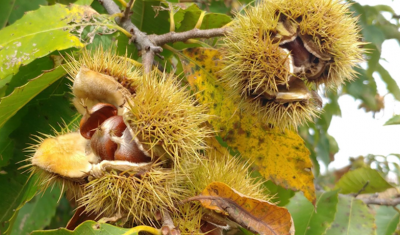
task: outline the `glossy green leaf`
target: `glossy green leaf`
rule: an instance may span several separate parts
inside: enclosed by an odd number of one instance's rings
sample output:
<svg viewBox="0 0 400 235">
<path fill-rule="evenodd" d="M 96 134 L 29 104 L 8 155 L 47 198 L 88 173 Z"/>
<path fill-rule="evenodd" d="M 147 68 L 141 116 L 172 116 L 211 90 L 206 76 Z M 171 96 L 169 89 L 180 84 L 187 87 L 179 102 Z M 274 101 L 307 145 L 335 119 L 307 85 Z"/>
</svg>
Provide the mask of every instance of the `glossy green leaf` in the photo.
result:
<svg viewBox="0 0 400 235">
<path fill-rule="evenodd" d="M 136 0 L 132 9 L 133 13 L 131 17 L 133 23 L 141 30 L 149 34 L 163 34 L 169 32 L 170 25 L 169 22 L 169 12 L 160 7 L 168 8 L 166 4 L 161 1 L 154 0 L 152 1 L 140 0 Z"/>
<path fill-rule="evenodd" d="M 380 75 L 383 81 L 385 82 L 387 86 L 386 87 L 389 92 L 393 95 L 396 100 L 400 101 L 400 91 L 399 87 L 397 83 L 392 77 L 386 69 L 379 64 L 377 67 L 377 71 Z"/>
<path fill-rule="evenodd" d="M 0 2 L 0 28 L 1 30 L 4 26 L 5 27 L 9 20 L 9 18 L 12 12 L 14 5 L 16 1 L 17 0 L 4 0 Z"/>
<path fill-rule="evenodd" d="M 373 169 L 365 167 L 362 167 L 357 169 L 347 172 L 336 184 L 335 188 L 341 189 L 341 193 L 345 194 L 352 193 L 358 193 L 361 189 L 364 189 L 360 193 L 372 193 L 381 192 L 393 187 L 393 186 L 384 179 L 379 172 Z M 363 188 L 367 183 L 367 187 Z"/>
<path fill-rule="evenodd" d="M 34 78 L 42 74 L 47 70 L 50 70 L 54 68 L 54 64 L 52 58 L 51 60 L 50 56 L 45 56 L 47 57 L 40 58 L 35 60 L 31 63 L 27 65 L 23 66 L 21 66 L 19 72 L 13 76 L 11 80 L 7 83 L 7 87 L 4 95 L 7 96 L 11 94 L 14 90 L 16 88 L 24 85 L 29 82 L 29 80 Z"/>
<path fill-rule="evenodd" d="M 212 14 L 207 14 L 205 15 L 201 26 L 200 29 L 206 29 L 219 28 L 225 25 L 231 21 L 232 20 L 231 17 L 230 17 L 225 14 L 211 13 Z"/>
<path fill-rule="evenodd" d="M 2 169 L 3 174 L 0 174 L 0 183 L 1 187 L 0 198 L 0 231 L 4 233 L 9 229 L 10 222 L 15 214 L 25 202 L 29 200 L 35 195 L 36 191 L 35 180 L 35 176 L 28 181 L 28 174 L 21 174 L 21 171 L 18 171 L 18 166 L 14 163 Z"/>
<path fill-rule="evenodd" d="M 376 212 L 376 214 L 375 219 L 376 217 L 377 233 L 379 235 L 393 235 L 400 221 L 400 213 L 391 207 L 383 206 L 379 206 Z"/>
<path fill-rule="evenodd" d="M 30 201 L 23 206 L 20 210 L 16 219 L 12 230 L 10 235 L 28 234 L 34 230 L 42 229 L 49 225 L 52 217 L 55 215 L 56 209 L 61 192 L 58 187 L 48 189 L 43 193 L 38 194 Z"/>
<path fill-rule="evenodd" d="M 14 115 L 6 124 L 7 125 L 11 122 L 18 122 L 18 124 L 12 124 L 18 126 L 8 137 L 16 143 L 10 158 L 10 164 L 2 169 L 2 174 L 0 174 L 0 183 L 1 187 L 0 194 L 0 231 L 4 232 L 8 227 L 10 223 L 8 221 L 15 221 L 16 216 L 14 216 L 25 202 L 33 197 L 38 189 L 33 185 L 36 181 L 35 177 L 28 179 L 28 174 L 22 174 L 24 170 L 18 170 L 18 168 L 26 164 L 25 160 L 28 154 L 23 150 L 27 147 L 36 142 L 32 139 L 32 135 L 36 135 L 39 133 L 53 134 L 53 127 L 59 130 L 58 126 L 64 121 L 68 123 L 72 120 L 76 111 L 71 106 L 71 99 L 70 90 L 68 86 L 70 83 L 68 79 L 64 78 L 59 80 L 38 95 Z"/>
<path fill-rule="evenodd" d="M 317 192 L 317 199 L 315 207 L 302 195 L 298 193 L 294 198 L 293 197 L 287 207 L 291 215 L 292 215 L 295 226 L 295 235 L 322 235 L 331 225 L 334 220 L 337 209 L 338 199 L 338 191 L 330 191 L 328 192 Z"/>
<path fill-rule="evenodd" d="M 324 235 L 376 235 L 376 228 L 373 214 L 369 210 L 367 206 L 361 201 L 352 197 L 344 196 L 339 194 L 339 200 L 337 206 L 337 211 L 335 219 L 330 228 Z"/>
<path fill-rule="evenodd" d="M 200 16 L 202 10 L 195 4 L 191 4 L 185 9 L 179 9 L 174 15 L 174 19 L 176 30 L 177 32 L 182 31 L 180 28 L 182 24 L 182 21 L 184 21 L 183 25 L 187 28 L 192 29 L 195 25 L 199 16 Z M 186 14 L 187 12 L 189 16 L 194 14 L 197 15 L 197 18 L 190 20 L 188 16 L 188 18 L 185 18 Z M 187 24 L 191 25 L 188 28 Z M 188 12 L 192 12 L 193 13 L 188 13 Z"/>
<path fill-rule="evenodd" d="M 190 30 L 194 28 L 201 14 L 202 10 L 197 7 L 199 6 L 195 5 L 191 5 L 191 6 L 184 10 L 181 9 L 181 10 L 177 12 L 178 16 L 182 11 L 184 14 L 183 19 L 180 21 L 176 30 L 178 32 L 182 32 Z"/>
<path fill-rule="evenodd" d="M 400 115 L 396 115 L 394 116 L 385 123 L 384 125 L 399 125 L 400 123 Z"/>
<path fill-rule="evenodd" d="M 20 109 L 30 101 L 34 97 L 57 80 L 66 74 L 66 73 L 62 67 L 59 67 L 55 69 L 47 72 L 40 76 L 36 78 L 31 80 L 30 82 L 23 86 L 16 89 L 8 96 L 1 99 L 0 106 L 1 113 L 0 116 L 0 127 Z"/>
<path fill-rule="evenodd" d="M 64 228 L 57 229 L 53 230 L 41 231 L 35 231 L 30 235 L 82 235 L 80 234 L 89 235 L 118 235 L 123 234 L 129 230 L 130 229 L 121 228 L 107 224 L 103 223 L 97 223 L 93 221 L 86 221 L 80 225 L 73 231 L 68 230 Z"/>
<path fill-rule="evenodd" d="M 15 0 L 15 2 L 11 13 L 9 18 L 8 23 L 10 25 L 12 24 L 23 16 L 26 12 L 35 10 L 39 8 L 40 6 L 44 6 L 48 4 L 47 3 L 46 0 L 28 0 L 30 1 L 22 0 Z"/>
<path fill-rule="evenodd" d="M 74 36 L 71 31 L 76 30 L 76 27 L 85 25 L 90 18 L 86 16 L 93 14 L 93 10 L 85 6 L 74 5 L 66 6 L 57 4 L 53 6 L 42 6 L 37 10 L 26 14 L 18 21 L 0 31 L 0 60 L 2 63 L 0 66 L 0 78 L 3 78 L 9 74 L 15 74 L 21 65 L 30 63 L 38 57 L 42 57 L 56 50 L 61 50 L 72 47 L 81 47 L 83 46 L 78 37 Z"/>
</svg>

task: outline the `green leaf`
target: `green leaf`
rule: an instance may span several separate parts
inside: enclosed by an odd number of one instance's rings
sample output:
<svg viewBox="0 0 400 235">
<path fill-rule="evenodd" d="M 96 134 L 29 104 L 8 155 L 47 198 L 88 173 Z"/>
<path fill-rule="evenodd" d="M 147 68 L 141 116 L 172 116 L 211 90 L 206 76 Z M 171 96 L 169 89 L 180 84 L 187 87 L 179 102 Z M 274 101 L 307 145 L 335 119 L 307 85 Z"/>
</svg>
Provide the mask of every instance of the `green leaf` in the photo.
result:
<svg viewBox="0 0 400 235">
<path fill-rule="evenodd" d="M 384 125 L 396 125 L 400 124 L 400 115 L 396 115 L 394 116 L 385 123 Z"/>
<path fill-rule="evenodd" d="M 161 1 L 156 1 L 136 0 L 132 9 L 133 13 L 131 18 L 133 23 L 141 30 L 149 34 L 163 34 L 169 32 L 170 25 L 169 22 L 169 12 L 165 10 L 161 10 L 160 7 L 169 8 Z"/>
<path fill-rule="evenodd" d="M 362 189 L 361 193 L 370 193 L 381 192 L 393 187 L 393 186 L 386 181 L 380 174 L 379 172 L 373 169 L 365 167 L 363 167 L 347 172 L 336 184 L 335 189 L 341 189 L 341 193 L 345 194 L 352 193 L 358 193 Z M 362 188 L 369 182 L 367 186 L 364 189 Z"/>
<path fill-rule="evenodd" d="M 55 215 L 56 209 L 61 192 L 58 187 L 50 187 L 43 193 L 37 195 L 30 201 L 23 206 L 20 210 L 16 219 L 12 230 L 10 235 L 28 234 L 34 230 L 42 229 L 49 225 L 52 217 Z"/>
<path fill-rule="evenodd" d="M 40 75 L 46 71 L 46 70 L 50 70 L 54 68 L 54 64 L 50 56 L 45 56 L 47 57 L 40 58 L 35 60 L 31 63 L 27 65 L 23 66 L 21 66 L 19 72 L 12 77 L 11 81 L 8 82 L 7 87 L 5 91 L 5 96 L 9 95 L 13 92 L 15 88 L 22 86 L 29 82 L 29 80 L 34 78 Z"/>
<path fill-rule="evenodd" d="M 28 1 L 24 0 L 16 0 L 13 7 L 12 11 L 9 18 L 8 23 L 9 25 L 13 24 L 16 20 L 20 19 L 26 12 L 31 11 L 38 9 L 40 5 L 47 5 L 47 4 L 46 0 L 32 0 Z"/>
<path fill-rule="evenodd" d="M 3 174 L 0 175 L 0 184 L 2 188 L 0 194 L 0 208 L 2 208 L 0 212 L 0 231 L 5 232 L 9 229 L 10 221 L 18 210 L 19 210 L 21 205 L 32 198 L 35 194 L 37 190 L 35 184 L 35 176 L 28 181 L 28 175 L 24 174 L 17 170 L 18 166 L 12 164 L 7 167 L 2 169 Z"/>
<path fill-rule="evenodd" d="M 381 51 L 381 47 L 383 42 L 386 38 L 385 39 L 385 35 L 380 28 L 373 25 L 367 25 L 362 28 L 362 34 L 363 34 L 366 41 L 373 43 L 377 47 L 379 51 Z"/>
<path fill-rule="evenodd" d="M 288 204 L 295 194 L 295 192 L 289 189 L 286 189 L 280 186 L 275 184 L 271 181 L 267 181 L 267 182 L 263 184 L 268 190 L 269 193 L 274 196 L 271 200 L 270 202 L 277 203 L 278 206 L 284 206 Z"/>
<path fill-rule="evenodd" d="M 392 207 L 383 206 L 379 206 L 376 212 L 376 216 L 377 234 L 380 235 L 393 235 L 400 221 L 400 214 Z"/>
<path fill-rule="evenodd" d="M 179 9 L 174 15 L 174 17 L 175 27 L 177 31 L 182 31 L 180 30 L 179 30 L 182 24 L 182 21 L 184 21 L 183 25 L 185 26 L 183 27 L 189 27 L 185 25 L 191 25 L 192 28 L 189 29 L 191 29 L 194 27 L 200 15 L 202 10 L 195 4 L 191 4 L 185 9 Z M 185 19 L 186 13 L 188 13 L 189 12 L 193 12 L 190 14 L 196 14 L 198 18 L 190 20 L 190 18 L 189 17 Z"/>
<path fill-rule="evenodd" d="M 68 230 L 64 228 L 52 230 L 44 231 L 35 231 L 30 234 L 33 235 L 82 235 L 80 234 L 89 235 L 116 235 L 123 234 L 129 230 L 130 229 L 121 228 L 107 224 L 103 223 L 97 223 L 93 221 L 85 221 L 85 222 L 81 224 L 73 231 Z"/>
<path fill-rule="evenodd" d="M 315 207 L 301 194 L 296 194 L 287 207 L 291 215 L 292 215 L 295 226 L 295 234 L 308 235 L 322 235 L 331 225 L 334 220 L 337 209 L 338 199 L 338 191 L 330 191 L 328 192 L 317 192 L 317 199 Z"/>
<path fill-rule="evenodd" d="M 371 110 L 378 110 L 378 105 L 376 100 L 375 97 L 377 93 L 377 89 L 375 81 L 373 77 L 367 74 L 366 70 L 359 68 L 355 68 L 355 69 L 357 73 L 357 78 L 352 82 L 346 82 L 346 84 L 343 88 L 346 92 L 348 94 L 352 96 L 357 99 L 361 99 L 366 106 Z"/>
<path fill-rule="evenodd" d="M 48 134 L 53 134 L 53 127 L 57 128 L 64 121 L 69 124 L 76 113 L 71 104 L 71 96 L 69 87 L 70 81 L 65 78 L 59 80 L 38 95 L 14 115 L 8 122 L 12 122 L 17 119 L 19 123 L 17 128 L 8 137 L 16 143 L 10 159 L 10 164 L 2 169 L 2 174 L 0 174 L 0 183 L 1 187 L 0 194 L 0 231 L 4 232 L 16 218 L 15 214 L 25 202 L 33 197 L 37 191 L 35 185 L 36 179 L 35 175 L 28 180 L 28 174 L 22 174 L 23 170 L 18 170 L 19 167 L 29 163 L 25 161 L 27 158 L 27 153 L 23 150 L 29 146 L 36 143 L 32 138 L 33 134 L 43 133 Z"/>
<path fill-rule="evenodd" d="M 397 83 L 391 76 L 387 70 L 379 64 L 377 67 L 377 71 L 380 75 L 382 79 L 386 84 L 387 86 L 387 90 L 393 95 L 396 100 L 400 101 L 400 91 L 399 87 Z"/>
<path fill-rule="evenodd" d="M 0 29 L 1 29 L 6 26 L 9 20 L 9 18 L 12 12 L 14 5 L 16 1 L 17 0 L 2 0 L 0 4 Z"/>
<path fill-rule="evenodd" d="M 79 38 L 70 33 L 77 27 L 86 25 L 87 15 L 93 14 L 93 10 L 86 6 L 73 5 L 67 6 L 57 4 L 52 6 L 41 6 L 38 10 L 25 14 L 22 18 L 11 25 L 5 28 L 0 31 L 0 60 L 2 63 L 0 69 L 0 78 L 4 78 L 9 74 L 15 74 L 21 65 L 30 63 L 35 59 L 46 55 L 56 50 L 61 50 L 73 47 L 82 47 L 83 45 L 79 40 Z"/>
<path fill-rule="evenodd" d="M 66 74 L 65 70 L 61 66 L 55 69 L 47 72 L 40 76 L 33 79 L 25 85 L 18 88 L 12 93 L 8 96 L 1 99 L 0 106 L 1 113 L 0 116 L 0 127 L 20 109 L 30 101 L 34 97 L 57 80 Z"/>
<path fill-rule="evenodd" d="M 200 29 L 206 29 L 219 28 L 223 26 L 232 21 L 231 17 L 225 14 L 214 13 L 210 13 L 205 15 L 201 26 Z"/>
<path fill-rule="evenodd" d="M 352 197 L 344 196 L 339 194 L 339 201 L 337 205 L 337 211 L 334 222 L 332 223 L 331 228 L 324 234 L 327 235 L 374 235 L 376 234 L 373 214 L 371 214 L 367 206 L 361 201 Z"/>
<path fill-rule="evenodd" d="M 176 30 L 178 32 L 182 32 L 190 30 L 194 28 L 201 14 L 202 10 L 198 8 L 198 6 L 194 4 L 187 8 L 188 9 L 178 11 L 178 17 L 183 11 L 184 15 L 183 20 L 180 21 Z"/>
</svg>

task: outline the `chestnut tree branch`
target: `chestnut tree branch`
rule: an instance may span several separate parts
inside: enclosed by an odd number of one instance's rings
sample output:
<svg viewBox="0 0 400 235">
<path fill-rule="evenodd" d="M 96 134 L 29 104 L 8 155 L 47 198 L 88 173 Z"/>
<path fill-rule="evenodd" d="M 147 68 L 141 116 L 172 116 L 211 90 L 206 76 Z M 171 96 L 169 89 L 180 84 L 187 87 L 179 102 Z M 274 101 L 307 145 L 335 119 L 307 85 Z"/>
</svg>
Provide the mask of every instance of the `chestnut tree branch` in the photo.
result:
<svg viewBox="0 0 400 235">
<path fill-rule="evenodd" d="M 142 56 L 142 61 L 144 73 L 149 73 L 151 70 L 154 63 L 154 58 L 157 54 L 157 56 L 161 57 L 160 53 L 163 51 L 162 46 L 167 43 L 171 43 L 180 41 L 184 42 L 189 39 L 196 38 L 207 38 L 223 36 L 229 31 L 229 28 L 219 28 L 204 30 L 196 29 L 188 30 L 190 31 L 175 33 L 177 32 L 172 32 L 161 35 L 148 35 L 140 30 L 131 22 L 130 17 L 130 10 L 134 0 L 130 0 L 126 8 L 124 12 L 123 10 L 124 15 L 122 18 L 118 17 L 115 18 L 117 24 L 118 24 L 132 35 L 130 41 L 134 42 L 136 47 Z M 113 15 L 117 13 L 121 13 L 121 11 L 116 3 L 112 0 L 98 0 L 103 6 L 110 15 Z"/>
<path fill-rule="evenodd" d="M 358 198 L 368 205 L 374 205 L 391 206 L 396 206 L 400 204 L 400 198 L 389 199 L 373 198 Z"/>
</svg>

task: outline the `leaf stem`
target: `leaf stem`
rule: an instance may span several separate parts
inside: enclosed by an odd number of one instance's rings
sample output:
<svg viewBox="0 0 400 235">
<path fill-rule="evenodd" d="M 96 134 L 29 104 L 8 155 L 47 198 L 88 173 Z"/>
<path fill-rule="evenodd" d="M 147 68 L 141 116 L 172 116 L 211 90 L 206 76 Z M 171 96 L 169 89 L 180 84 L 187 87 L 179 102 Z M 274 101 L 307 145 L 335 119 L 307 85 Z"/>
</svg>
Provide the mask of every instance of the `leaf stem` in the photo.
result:
<svg viewBox="0 0 400 235">
<path fill-rule="evenodd" d="M 142 226 L 137 226 L 129 230 L 122 235 L 133 235 L 131 234 L 138 235 L 140 231 L 145 232 L 146 232 L 150 233 L 154 235 L 162 235 L 161 230 L 159 229 L 154 228 L 149 226 L 141 225 Z"/>
</svg>

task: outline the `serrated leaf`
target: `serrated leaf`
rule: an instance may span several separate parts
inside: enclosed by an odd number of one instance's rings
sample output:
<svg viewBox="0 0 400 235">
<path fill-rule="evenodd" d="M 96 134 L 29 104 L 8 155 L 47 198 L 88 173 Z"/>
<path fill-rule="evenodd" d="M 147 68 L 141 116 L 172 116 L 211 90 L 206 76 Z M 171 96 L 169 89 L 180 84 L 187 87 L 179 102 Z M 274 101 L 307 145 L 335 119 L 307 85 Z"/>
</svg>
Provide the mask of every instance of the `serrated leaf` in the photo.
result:
<svg viewBox="0 0 400 235">
<path fill-rule="evenodd" d="M 330 228 L 324 235 L 353 235 L 357 234 L 362 235 L 375 235 L 376 226 L 375 226 L 373 214 L 370 213 L 368 207 L 361 201 L 352 197 L 344 196 L 339 194 L 339 200 L 337 206 L 337 211 L 335 219 Z"/>
<path fill-rule="evenodd" d="M 4 0 L 0 2 L 0 28 L 1 30 L 4 26 L 5 27 L 9 20 L 9 18 L 13 9 L 14 5 L 16 1 L 17 0 Z"/>
<path fill-rule="evenodd" d="M 73 231 L 68 230 L 64 228 L 57 229 L 53 230 L 41 231 L 35 231 L 30 234 L 33 235 L 79 235 L 83 234 L 88 235 L 111 235 L 109 234 L 116 235 L 121 235 L 128 231 L 129 231 L 129 229 L 121 228 L 107 224 L 103 223 L 97 223 L 93 221 L 86 221 L 80 225 Z"/>
<path fill-rule="evenodd" d="M 385 123 L 384 125 L 396 125 L 400 124 L 400 115 L 396 115 L 394 116 Z"/>
<path fill-rule="evenodd" d="M 296 133 L 292 131 L 287 131 L 283 132 L 277 129 L 268 127 L 266 123 L 262 123 L 255 117 L 246 113 L 241 113 L 238 109 L 238 104 L 234 103 L 231 99 L 227 99 L 227 94 L 223 87 L 218 84 L 217 72 L 222 68 L 221 54 L 217 50 L 200 48 L 184 50 L 182 56 L 186 58 L 183 61 L 183 66 L 189 82 L 193 89 L 201 92 L 197 92 L 197 97 L 200 102 L 208 106 L 210 114 L 218 117 L 209 121 L 214 129 L 229 146 L 239 153 L 244 157 L 253 161 L 256 168 L 263 176 L 266 180 L 271 180 L 278 185 L 294 190 L 301 190 L 311 202 L 315 202 L 315 191 L 313 181 L 312 164 L 309 156 L 309 152 L 300 136 Z"/>
<path fill-rule="evenodd" d="M 77 28 L 76 27 L 84 25 L 86 20 L 90 20 L 91 16 L 94 12 L 90 7 L 75 5 L 66 6 L 57 4 L 52 6 L 41 6 L 38 10 L 25 14 L 22 18 L 11 25 L 5 28 L 0 31 L 0 59 L 2 62 L 0 69 L 0 79 L 10 74 L 15 74 L 21 65 L 30 63 L 36 58 L 45 56 L 53 51 L 66 49 L 72 47 L 84 47 L 77 37 L 70 33 Z"/>
<path fill-rule="evenodd" d="M 397 83 L 392 77 L 389 73 L 382 65 L 378 64 L 377 67 L 377 71 L 380 75 L 382 79 L 386 84 L 386 87 L 389 92 L 393 95 L 396 100 L 400 101 L 400 91 L 399 87 Z"/>
<path fill-rule="evenodd" d="M 39 194 L 35 196 L 32 200 L 25 204 L 20 210 L 16 219 L 12 230 L 10 235 L 28 234 L 34 230 L 42 229 L 49 225 L 52 217 L 55 215 L 56 209 L 61 192 L 58 187 L 54 187 L 46 190 L 43 194 Z"/>
<path fill-rule="evenodd" d="M 256 199 L 248 197 L 239 193 L 222 182 L 213 182 L 206 187 L 199 196 L 196 196 L 187 200 L 190 201 L 199 201 L 204 207 L 218 212 L 228 216 L 232 220 L 244 227 L 259 234 L 269 235 L 278 234 L 286 235 L 287 234 L 294 234 L 292 219 L 287 209 L 275 205 L 266 201 Z"/>
<path fill-rule="evenodd" d="M 47 72 L 38 77 L 33 79 L 25 85 L 15 89 L 10 95 L 1 99 L 0 106 L 1 113 L 0 116 L 0 127 L 20 109 L 30 101 L 34 97 L 57 80 L 66 74 L 65 70 L 61 67 L 58 67 L 55 69 Z"/>
<path fill-rule="evenodd" d="M 365 167 L 363 167 L 347 172 L 336 184 L 335 189 L 341 189 L 341 193 L 345 194 L 352 193 L 357 193 L 361 190 L 360 194 L 367 193 L 372 193 L 381 192 L 393 187 L 393 186 L 384 179 L 379 172 L 373 169 Z M 367 184 L 367 185 L 364 189 L 363 187 Z"/>
<path fill-rule="evenodd" d="M 379 235 L 393 235 L 400 221 L 400 215 L 398 211 L 397 211 L 392 207 L 383 206 L 379 206 L 376 212 L 376 214 L 375 219 L 376 217 L 377 233 Z"/>
<path fill-rule="evenodd" d="M 338 191 L 330 191 L 328 192 L 317 192 L 317 198 L 315 208 L 305 197 L 297 193 L 295 197 L 291 199 L 291 201 L 287 207 L 293 218 L 295 226 L 296 234 L 307 235 L 320 235 L 324 234 L 331 225 L 334 220 L 337 209 L 338 199 Z"/>
</svg>

